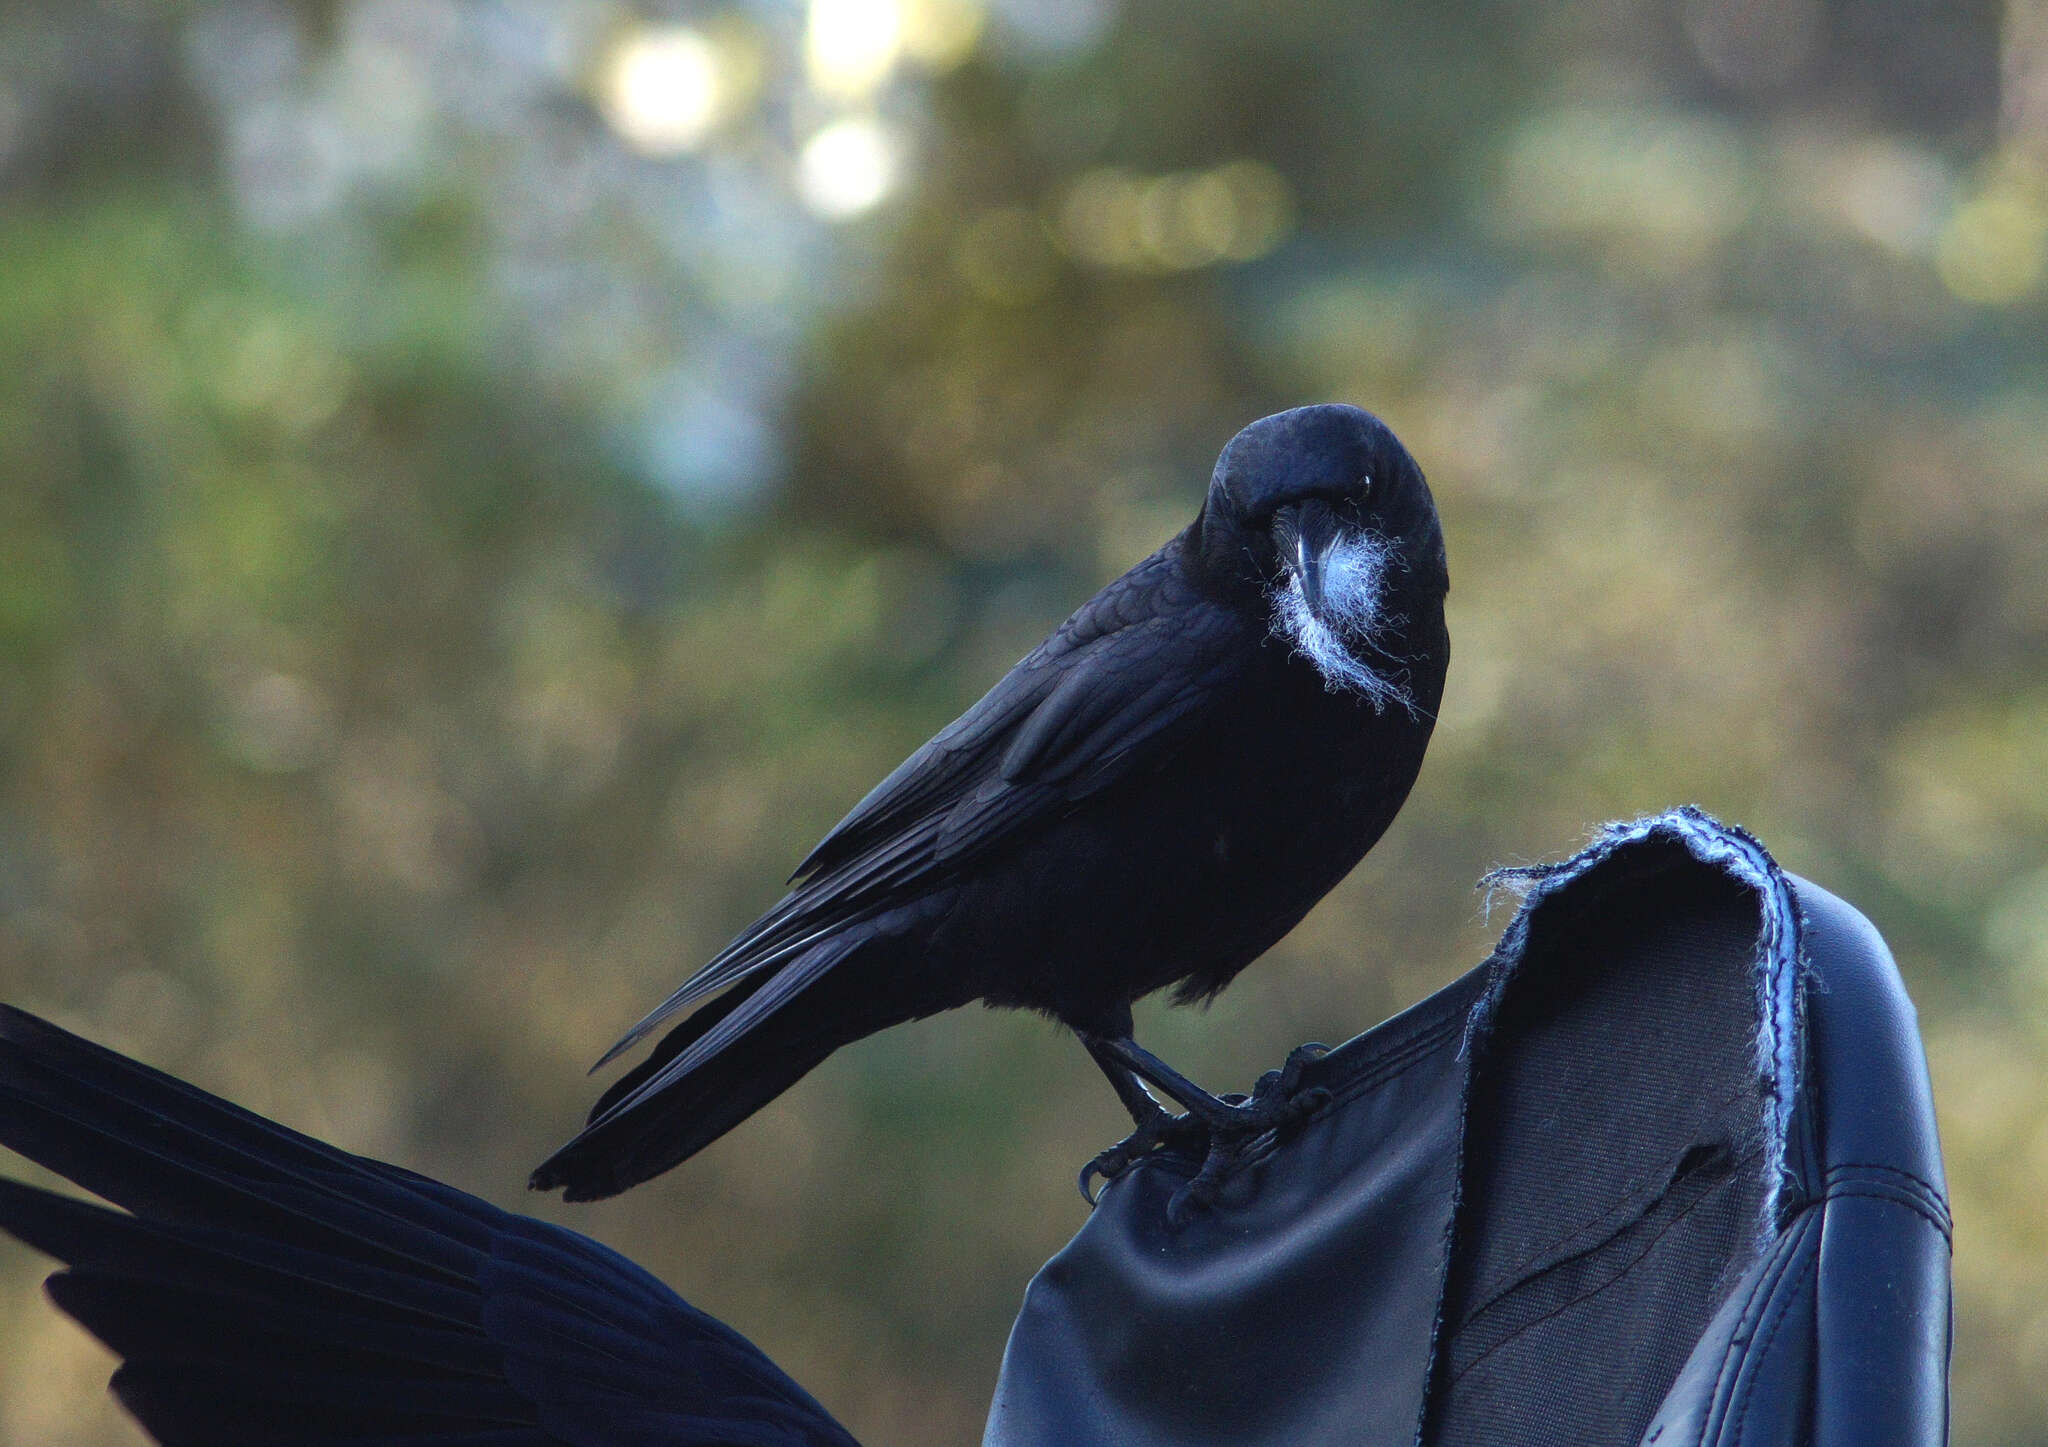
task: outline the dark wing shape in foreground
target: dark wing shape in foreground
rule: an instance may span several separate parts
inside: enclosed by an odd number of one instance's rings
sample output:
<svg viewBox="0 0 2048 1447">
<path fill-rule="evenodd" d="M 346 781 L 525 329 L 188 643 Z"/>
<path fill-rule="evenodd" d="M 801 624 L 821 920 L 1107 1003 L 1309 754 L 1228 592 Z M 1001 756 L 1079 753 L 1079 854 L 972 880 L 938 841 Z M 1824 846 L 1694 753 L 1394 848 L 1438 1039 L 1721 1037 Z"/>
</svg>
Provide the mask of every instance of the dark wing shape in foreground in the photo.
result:
<svg viewBox="0 0 2048 1447">
<path fill-rule="evenodd" d="M 0 1007 L 0 1142 L 133 1213 L 129 1214 L 0 1179 L 0 1228 L 68 1264 L 47 1286 L 54 1302 L 125 1359 L 111 1383 L 120 1402 L 163 1444 L 389 1444 L 393 1447 L 692 1447 L 853 1447 L 853 1438 L 745 1338 L 687 1304 L 634 1264 L 578 1234 L 504 1211 L 430 1179 L 325 1146 L 9 1007 Z"/>
</svg>

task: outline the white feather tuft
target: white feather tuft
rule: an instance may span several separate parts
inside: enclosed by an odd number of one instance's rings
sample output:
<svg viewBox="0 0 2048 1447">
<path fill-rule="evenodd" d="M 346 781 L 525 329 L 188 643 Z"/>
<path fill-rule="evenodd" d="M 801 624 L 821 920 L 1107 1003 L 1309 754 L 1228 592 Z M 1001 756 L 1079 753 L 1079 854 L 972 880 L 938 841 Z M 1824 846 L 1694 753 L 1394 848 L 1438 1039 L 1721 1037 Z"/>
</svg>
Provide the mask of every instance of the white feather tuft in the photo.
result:
<svg viewBox="0 0 2048 1447">
<path fill-rule="evenodd" d="M 1393 544 L 1373 534 L 1350 534 L 1335 543 L 1323 559 L 1323 605 L 1320 612 L 1310 607 L 1297 576 L 1290 575 L 1285 587 L 1275 591 L 1275 627 L 1322 676 L 1328 689 L 1359 693 L 1380 713 L 1391 703 L 1413 714 L 1414 704 L 1403 685 L 1370 666 L 1357 655 L 1360 649 L 1377 651 L 1377 634 L 1389 624 L 1381 606 L 1386 574 L 1395 552 Z"/>
</svg>

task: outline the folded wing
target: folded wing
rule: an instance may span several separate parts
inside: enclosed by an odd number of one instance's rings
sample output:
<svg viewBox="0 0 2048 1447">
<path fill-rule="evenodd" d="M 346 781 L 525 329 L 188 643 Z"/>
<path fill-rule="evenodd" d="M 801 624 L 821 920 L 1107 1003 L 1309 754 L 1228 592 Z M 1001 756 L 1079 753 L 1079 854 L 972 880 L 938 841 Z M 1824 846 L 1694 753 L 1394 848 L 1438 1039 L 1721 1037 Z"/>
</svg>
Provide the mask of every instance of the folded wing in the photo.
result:
<svg viewBox="0 0 2048 1447">
<path fill-rule="evenodd" d="M 1261 644 L 1240 615 L 1195 593 L 1162 550 L 1089 601 L 963 715 L 909 757 L 850 812 L 800 864 L 793 890 L 638 1023 L 598 1063 L 612 1061 L 678 1012 L 759 972 L 798 960 L 823 940 L 942 889 L 965 866 L 1044 823 L 1135 769 L 1166 757 L 1184 726 L 1229 683 L 1246 648 Z"/>
</svg>

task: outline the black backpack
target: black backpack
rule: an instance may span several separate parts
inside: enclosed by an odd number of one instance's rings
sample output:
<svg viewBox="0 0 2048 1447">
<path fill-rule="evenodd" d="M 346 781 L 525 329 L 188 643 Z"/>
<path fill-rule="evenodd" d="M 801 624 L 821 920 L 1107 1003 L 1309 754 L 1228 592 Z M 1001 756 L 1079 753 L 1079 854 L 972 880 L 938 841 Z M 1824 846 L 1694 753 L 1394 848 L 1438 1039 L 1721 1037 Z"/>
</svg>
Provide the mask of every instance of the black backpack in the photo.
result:
<svg viewBox="0 0 2048 1447">
<path fill-rule="evenodd" d="M 1301 1085 L 1331 1091 L 1333 1102 L 1232 1177 L 1214 1210 L 1171 1230 L 1165 1202 L 1198 1163 L 1156 1155 L 1109 1186 L 1091 1220 L 1032 1283 L 1009 1345 L 985 1441 L 988 1447 L 1381 1444 L 1813 1444 L 1854 1447 L 1946 1441 L 1950 1227 L 1929 1086 L 1912 1007 L 1884 943 L 1861 915 L 1823 889 L 1783 874 L 1754 839 L 1689 809 L 1614 829 L 1569 863 L 1508 875 L 1528 896 L 1492 958 L 1436 995 L 1306 1067 Z"/>
</svg>

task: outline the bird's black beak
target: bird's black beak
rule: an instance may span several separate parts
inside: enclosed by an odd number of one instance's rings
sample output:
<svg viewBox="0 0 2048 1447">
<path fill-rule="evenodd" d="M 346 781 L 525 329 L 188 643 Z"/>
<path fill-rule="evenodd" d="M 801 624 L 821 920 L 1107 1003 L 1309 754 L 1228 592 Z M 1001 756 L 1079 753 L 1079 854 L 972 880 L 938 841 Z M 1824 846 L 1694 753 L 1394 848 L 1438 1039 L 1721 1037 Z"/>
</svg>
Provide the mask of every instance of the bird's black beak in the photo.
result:
<svg viewBox="0 0 2048 1447">
<path fill-rule="evenodd" d="M 1319 499 L 1308 499 L 1303 502 L 1279 509 L 1275 514 L 1273 532 L 1277 557 L 1296 575 L 1304 602 L 1312 612 L 1321 613 L 1323 604 L 1324 560 L 1341 535 L 1340 522 L 1334 509 Z"/>
</svg>

